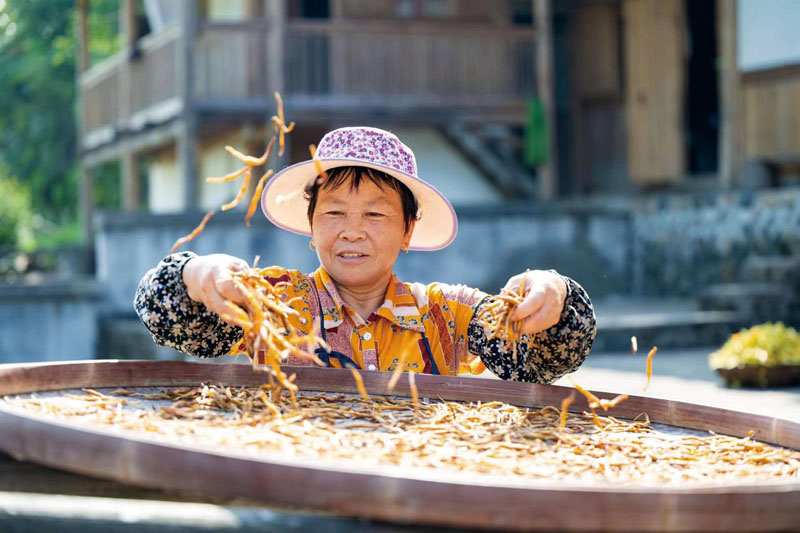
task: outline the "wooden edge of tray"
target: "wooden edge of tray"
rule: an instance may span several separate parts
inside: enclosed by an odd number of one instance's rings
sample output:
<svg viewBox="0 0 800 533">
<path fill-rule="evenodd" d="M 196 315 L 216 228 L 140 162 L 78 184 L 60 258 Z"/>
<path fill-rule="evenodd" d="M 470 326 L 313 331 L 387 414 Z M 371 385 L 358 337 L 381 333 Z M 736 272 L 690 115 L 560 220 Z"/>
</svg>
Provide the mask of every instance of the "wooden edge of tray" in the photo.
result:
<svg viewBox="0 0 800 533">
<path fill-rule="evenodd" d="M 800 528 L 800 483 L 678 489 L 645 487 L 576 486 L 551 482 L 520 485 L 487 484 L 421 477 L 315 466 L 304 463 L 263 460 L 181 446 L 53 422 L 0 407 L 0 448 L 16 458 L 142 486 L 201 493 L 225 499 L 238 499 L 309 508 L 377 519 L 445 525 L 520 530 L 525 529 L 579 531 L 785 531 Z M 202 381 L 241 386 L 263 385 L 263 375 L 255 374 L 249 366 L 175 362 L 93 361 L 89 362 L 0 366 L 0 395 L 88 387 L 196 385 Z M 500 401 L 525 406 L 559 405 L 569 388 L 482 379 L 418 375 L 419 396 L 464 401 Z M 720 428 L 745 423 L 748 429 L 771 429 L 778 440 L 797 442 L 798 424 L 771 418 L 663 400 L 632 397 L 610 412 L 621 417 L 633 416 L 646 409 L 653 421 L 677 425 L 705 423 Z M 349 371 L 299 367 L 293 369 L 301 389 L 355 393 L 355 386 Z M 362 372 L 366 388 L 372 394 L 385 394 L 389 373 Z M 407 380 L 401 379 L 392 395 L 409 396 Z M 786 432 L 775 433 L 781 422 L 787 423 Z M 563 512 L 568 506 L 576 512 Z M 622 409 L 630 401 L 633 407 Z"/>
</svg>

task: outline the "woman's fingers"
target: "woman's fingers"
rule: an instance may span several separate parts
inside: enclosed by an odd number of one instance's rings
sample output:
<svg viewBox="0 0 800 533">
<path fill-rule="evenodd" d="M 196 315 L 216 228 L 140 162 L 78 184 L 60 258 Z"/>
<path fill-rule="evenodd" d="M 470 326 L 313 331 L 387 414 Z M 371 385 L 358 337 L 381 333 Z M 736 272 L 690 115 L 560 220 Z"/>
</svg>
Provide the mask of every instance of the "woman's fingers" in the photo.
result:
<svg viewBox="0 0 800 533">
<path fill-rule="evenodd" d="M 229 275 L 227 278 L 223 277 L 215 280 L 215 288 L 219 295 L 228 300 L 238 305 L 242 306 L 247 304 L 247 300 L 243 293 L 237 288 L 230 277 Z"/>
<path fill-rule="evenodd" d="M 552 300 L 546 303 L 534 313 L 527 317 L 522 324 L 521 331 L 524 334 L 533 334 L 547 329 L 558 323 L 561 314 L 561 310 L 556 301 Z"/>
<path fill-rule="evenodd" d="M 212 282 L 204 284 L 203 298 L 203 302 L 209 310 L 223 317 L 228 316 L 232 314 L 225 302 L 229 301 L 219 293 L 216 288 L 216 284 Z"/>
<path fill-rule="evenodd" d="M 541 309 L 547 300 L 547 292 L 546 288 L 540 286 L 534 288 L 526 295 L 521 303 L 517 305 L 513 313 L 511 314 L 510 319 L 515 321 L 524 319 Z"/>
</svg>

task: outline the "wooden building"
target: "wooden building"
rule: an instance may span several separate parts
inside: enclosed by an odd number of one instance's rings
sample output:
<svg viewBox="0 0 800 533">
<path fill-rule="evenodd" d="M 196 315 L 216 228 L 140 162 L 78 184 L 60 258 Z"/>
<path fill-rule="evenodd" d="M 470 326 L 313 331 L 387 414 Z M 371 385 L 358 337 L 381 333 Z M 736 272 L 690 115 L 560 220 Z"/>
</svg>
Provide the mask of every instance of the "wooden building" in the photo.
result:
<svg viewBox="0 0 800 533">
<path fill-rule="evenodd" d="M 156 212 L 179 211 L 219 204 L 224 195 L 218 184 L 211 193 L 201 177 L 228 172 L 235 163 L 222 149 L 228 143 L 251 153 L 261 153 L 270 135 L 269 118 L 275 111 L 274 91 L 283 95 L 287 117 L 299 125 L 291 136 L 287 157 L 272 164 L 279 167 L 308 157 L 308 146 L 333 127 L 362 123 L 410 132 L 421 146 L 433 146 L 465 175 L 476 174 L 482 180 L 472 161 L 442 133 L 453 125 L 493 125 L 517 138 L 524 120 L 526 103 L 536 92 L 547 97 L 550 91 L 536 75 L 536 46 L 533 11 L 549 9 L 549 0 L 524 1 L 438 0 L 120 0 L 120 26 L 125 45 L 122 51 L 96 65 L 88 65 L 86 14 L 90 0 L 80 0 L 78 9 L 83 57 L 79 79 L 80 142 L 86 206 L 90 205 L 93 169 L 106 162 L 121 160 L 123 209 L 146 208 Z M 503 195 L 490 183 L 483 196 L 502 200 Z M 148 160 L 146 173 L 139 168 L 142 159 Z M 524 191 L 531 195 L 532 180 Z"/>
<path fill-rule="evenodd" d="M 792 0 L 587 0 L 560 4 L 563 23 L 555 25 L 562 33 L 568 63 L 556 63 L 556 71 L 564 75 L 566 89 L 560 92 L 560 122 L 568 142 L 561 142 L 562 172 L 568 189 L 580 194 L 613 193 L 657 188 L 722 190 L 745 185 L 769 184 L 764 175 L 754 176 L 754 171 L 766 171 L 774 184 L 796 180 L 800 163 L 800 36 L 800 4 Z"/>
<path fill-rule="evenodd" d="M 235 164 L 222 150 L 226 143 L 255 154 L 261 152 L 270 134 L 267 121 L 275 108 L 273 92 L 282 93 L 288 117 L 298 123 L 285 158 L 272 164 L 278 167 L 307 157 L 308 147 L 333 127 L 363 123 L 392 129 L 441 160 L 439 166 L 464 180 L 450 189 L 454 201 L 496 202 L 511 198 L 549 200 L 557 196 L 615 195 L 657 189 L 718 189 L 796 179 L 800 149 L 800 43 L 792 29 L 800 25 L 800 2 L 789 0 L 484 0 L 120 0 L 120 26 L 126 42 L 122 51 L 96 65 L 88 66 L 86 12 L 89 0 L 78 1 L 83 51 L 79 80 L 80 126 L 85 203 L 90 206 L 92 170 L 104 162 L 121 161 L 123 208 L 170 212 L 214 206 L 234 189 L 208 188 L 201 177 L 233 171 Z M 534 98 L 542 104 L 548 153 L 533 172 L 518 161 L 528 121 L 526 105 Z M 781 40 L 764 47 L 765 38 L 787 25 Z"/>
</svg>

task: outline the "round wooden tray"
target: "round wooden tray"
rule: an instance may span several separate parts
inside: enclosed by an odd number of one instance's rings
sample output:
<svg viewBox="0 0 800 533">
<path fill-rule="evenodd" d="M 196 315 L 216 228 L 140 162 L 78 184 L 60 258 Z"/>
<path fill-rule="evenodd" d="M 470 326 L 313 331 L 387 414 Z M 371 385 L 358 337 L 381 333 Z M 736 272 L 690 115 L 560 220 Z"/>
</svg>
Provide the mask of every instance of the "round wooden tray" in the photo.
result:
<svg viewBox="0 0 800 533">
<path fill-rule="evenodd" d="M 321 467 L 307 461 L 269 460 L 177 445 L 126 434 L 78 426 L 12 410 L 0 403 L 0 449 L 17 458 L 79 473 L 117 480 L 138 486 L 195 492 L 224 499 L 240 499 L 393 521 L 502 530 L 619 531 L 800 531 L 800 482 L 751 485 L 674 488 L 580 485 L 536 480 L 517 482 L 468 481 L 433 470 L 428 473 Z M 169 362 L 93 361 L 82 362 L 0 365 L 0 395 L 79 388 L 181 386 L 210 382 L 239 386 L 261 386 L 265 378 L 246 365 Z M 665 400 L 631 397 L 611 411 L 614 416 L 632 418 L 645 411 L 653 422 L 738 436 L 754 430 L 759 440 L 790 448 L 800 449 L 800 424 L 780 419 Z M 461 401 L 497 400 L 520 406 L 558 405 L 569 392 L 568 388 L 484 379 L 419 375 L 416 382 L 421 396 Z M 356 393 L 350 371 L 304 367 L 292 369 L 302 390 Z M 369 394 L 387 394 L 388 372 L 363 372 L 364 382 Z M 391 395 L 408 396 L 407 381 L 402 379 Z M 574 411 L 586 409 L 586 400 L 580 396 L 572 406 Z M 612 398 L 612 394 L 597 393 L 600 398 Z"/>
</svg>

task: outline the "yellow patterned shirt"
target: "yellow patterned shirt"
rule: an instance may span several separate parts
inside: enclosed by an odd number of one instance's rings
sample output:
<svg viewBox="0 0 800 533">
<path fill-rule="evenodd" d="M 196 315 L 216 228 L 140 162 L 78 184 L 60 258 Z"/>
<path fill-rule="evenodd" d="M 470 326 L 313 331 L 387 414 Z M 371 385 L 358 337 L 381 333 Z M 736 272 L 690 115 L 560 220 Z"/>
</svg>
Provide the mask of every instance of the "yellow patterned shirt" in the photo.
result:
<svg viewBox="0 0 800 533">
<path fill-rule="evenodd" d="M 370 370 L 394 370 L 400 361 L 405 360 L 404 369 L 424 373 L 452 375 L 464 370 L 480 373 L 484 370 L 479 358 L 468 353 L 468 328 L 474 314 L 474 307 L 488 294 L 462 285 L 404 283 L 394 276 L 388 286 L 383 303 L 372 315 L 364 319 L 342 300 L 334 283 L 323 267 L 310 274 L 274 266 L 266 269 L 267 279 L 274 284 L 285 284 L 282 298 L 300 314 L 290 318 L 291 325 L 300 332 L 309 333 L 321 321 L 325 331 L 315 331 L 316 336 L 323 336 L 333 351 L 346 355 L 360 368 Z M 291 356 L 288 365 L 310 365 L 312 361 Z M 237 355 L 243 352 L 241 341 L 228 354 Z M 330 358 L 330 366 L 339 368 L 343 365 L 337 358 Z"/>
</svg>

